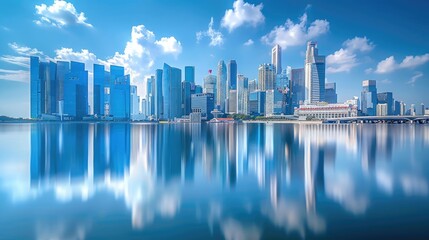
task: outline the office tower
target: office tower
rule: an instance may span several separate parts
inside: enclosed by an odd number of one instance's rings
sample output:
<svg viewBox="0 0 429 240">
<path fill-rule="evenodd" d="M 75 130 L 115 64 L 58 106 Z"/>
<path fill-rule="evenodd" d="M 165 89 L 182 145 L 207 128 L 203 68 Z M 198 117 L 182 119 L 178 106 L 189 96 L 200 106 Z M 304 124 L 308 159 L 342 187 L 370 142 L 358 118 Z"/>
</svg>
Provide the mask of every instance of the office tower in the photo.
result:
<svg viewBox="0 0 429 240">
<path fill-rule="evenodd" d="M 173 120 L 177 117 L 181 117 L 182 110 L 181 105 L 181 70 L 177 68 L 169 66 L 168 64 L 164 63 L 162 79 L 162 85 L 163 107 L 163 114 L 162 118 L 168 120 Z"/>
<path fill-rule="evenodd" d="M 75 117 L 79 119 L 87 115 L 88 113 L 88 73 L 85 69 L 84 63 L 74 62 L 73 61 L 69 64 L 71 65 L 70 72 L 66 74 L 64 84 L 64 114 Z"/>
<path fill-rule="evenodd" d="M 131 116 L 131 108 L 130 110 L 131 105 L 130 100 L 131 102 L 130 79 L 130 75 L 126 75 L 124 76 L 117 76 L 114 81 L 110 88 L 110 115 L 115 119 L 128 120 Z M 112 66 L 111 69 L 112 71 Z"/>
<path fill-rule="evenodd" d="M 275 89 L 286 90 L 289 86 L 289 80 L 287 76 L 286 69 L 284 69 L 281 73 L 276 75 L 275 84 Z"/>
<path fill-rule="evenodd" d="M 292 67 L 291 66 L 287 66 L 286 69 L 287 78 L 290 79 L 291 79 L 291 78 L 292 74 L 291 76 L 292 72 Z"/>
<path fill-rule="evenodd" d="M 185 77 L 184 81 L 188 82 L 192 84 L 195 84 L 195 66 L 185 66 Z"/>
<path fill-rule="evenodd" d="M 274 89 L 274 85 L 276 77 L 274 66 L 271 64 L 260 64 L 258 70 L 258 90 L 264 91 L 265 90 L 270 90 Z"/>
<path fill-rule="evenodd" d="M 376 81 L 374 80 L 364 80 L 362 83 L 363 89 L 361 95 L 361 110 L 363 115 L 374 116 L 376 113 L 377 98 L 377 94 Z"/>
<path fill-rule="evenodd" d="M 143 115 L 147 118 L 149 117 L 148 114 L 147 108 L 148 106 L 147 102 L 145 98 L 144 97 L 141 101 L 141 105 L 142 107 L 141 111 Z"/>
<path fill-rule="evenodd" d="M 191 83 L 186 81 L 184 81 L 182 82 L 181 91 L 181 95 L 182 101 L 181 105 L 182 109 L 182 115 L 189 115 L 191 112 Z"/>
<path fill-rule="evenodd" d="M 425 106 L 422 102 L 421 105 L 421 115 L 425 115 Z"/>
<path fill-rule="evenodd" d="M 137 94 L 137 86 L 133 85 L 131 85 L 130 88 L 130 101 L 131 107 L 130 105 L 131 115 L 131 119 L 136 119 L 140 112 L 140 105 L 139 98 Z M 150 111 L 149 114 L 150 116 Z"/>
<path fill-rule="evenodd" d="M 44 84 L 42 84 L 42 80 L 40 78 L 40 62 L 38 57 L 31 56 L 30 59 L 30 117 L 33 119 L 41 118 L 40 117 L 43 112 L 42 104 L 44 96 L 43 97 L 42 91 L 44 87 Z"/>
<path fill-rule="evenodd" d="M 237 82 L 237 64 L 235 60 L 231 60 L 228 62 L 227 69 L 227 87 L 228 85 L 227 91 L 230 90 L 236 90 Z"/>
<path fill-rule="evenodd" d="M 55 112 L 60 114 L 61 116 L 63 112 L 64 91 L 64 86 L 66 75 L 66 74 L 70 72 L 70 64 L 69 62 L 61 61 L 57 61 L 56 74 L 57 87 L 56 92 L 57 90 L 56 97 L 57 97 L 56 102 L 56 110 Z"/>
<path fill-rule="evenodd" d="M 201 118 L 209 120 L 214 117 L 212 116 L 211 111 L 215 108 L 214 95 L 215 94 L 209 93 L 200 93 L 196 94 L 192 94 L 191 99 L 191 104 L 192 112 L 200 112 L 201 114 Z"/>
<path fill-rule="evenodd" d="M 102 116 L 104 115 L 105 103 L 105 87 L 109 85 L 109 80 L 110 76 L 106 73 L 104 65 L 94 64 L 93 67 L 93 114 L 98 116 Z"/>
<path fill-rule="evenodd" d="M 253 92 L 257 90 L 258 90 L 258 83 L 256 79 L 248 81 L 248 83 L 249 93 Z"/>
<path fill-rule="evenodd" d="M 276 89 L 272 90 L 267 90 L 265 96 L 265 114 L 266 116 L 279 115 L 285 113 L 285 109 L 284 100 L 283 95 L 284 97 L 283 91 Z"/>
<path fill-rule="evenodd" d="M 305 65 L 305 101 L 308 103 L 314 103 L 321 102 L 325 101 L 325 56 L 318 55 L 317 43 L 309 41 L 307 45 Z"/>
<path fill-rule="evenodd" d="M 153 76 L 149 77 L 151 78 L 147 78 L 146 83 L 146 105 L 147 103 L 146 111 L 146 115 L 147 117 L 154 116 L 155 114 L 155 98 L 154 94 L 156 86 L 155 77 Z"/>
<path fill-rule="evenodd" d="M 271 63 L 274 67 L 275 72 L 276 74 L 280 74 L 282 72 L 281 63 L 281 48 L 277 43 L 272 49 L 272 59 Z"/>
<path fill-rule="evenodd" d="M 228 107 L 228 112 L 229 114 L 233 114 L 237 113 L 237 90 L 231 90 L 233 89 L 229 90 Z"/>
<path fill-rule="evenodd" d="M 226 66 L 223 60 L 222 60 L 218 62 L 217 73 L 217 94 L 216 98 L 217 100 L 216 104 L 220 111 L 224 112 L 225 110 L 226 91 L 227 89 L 227 71 Z"/>
<path fill-rule="evenodd" d="M 396 115 L 396 116 L 400 115 L 400 112 L 401 106 L 400 102 L 395 100 L 394 103 L 394 115 Z"/>
<path fill-rule="evenodd" d="M 293 108 L 297 107 L 305 101 L 305 72 L 304 68 L 301 68 L 297 69 L 292 69 L 291 72 L 291 90 L 292 106 Z"/>
<path fill-rule="evenodd" d="M 212 75 L 212 71 L 210 70 L 209 69 L 209 74 L 205 77 L 204 78 L 204 88 L 203 92 L 206 93 L 211 93 L 213 94 L 215 98 L 215 102 L 216 102 L 216 98 L 217 90 L 216 83 L 217 79 L 215 75 Z"/>
<path fill-rule="evenodd" d="M 402 116 L 406 114 L 406 104 L 405 103 L 401 101 L 400 104 L 400 115 Z"/>
<path fill-rule="evenodd" d="M 154 114 L 158 120 L 159 119 L 164 115 L 163 114 L 163 106 L 162 87 L 162 81 L 163 71 L 162 69 L 158 69 L 156 70 L 155 79 L 154 98 Z"/>
<path fill-rule="evenodd" d="M 251 92 L 249 95 L 249 111 L 251 115 L 264 115 L 265 113 L 266 93 L 267 92 L 263 91 L 258 90 L 258 91 Z"/>
<path fill-rule="evenodd" d="M 387 104 L 387 115 L 393 115 L 394 111 L 394 103 L 393 96 L 392 92 L 383 92 L 381 93 L 377 93 L 377 103 L 386 104 Z"/>
<path fill-rule="evenodd" d="M 410 109 L 410 114 L 411 116 L 415 116 L 416 115 L 415 104 L 411 104 Z"/>
<path fill-rule="evenodd" d="M 238 75 L 237 80 L 237 113 L 240 114 L 248 114 L 248 99 L 249 93 L 248 78 L 243 75 Z"/>
<path fill-rule="evenodd" d="M 376 115 L 379 116 L 387 116 L 388 114 L 388 104 L 386 103 L 378 103 L 377 106 L 376 111 Z"/>
<path fill-rule="evenodd" d="M 337 103 L 336 83 L 325 83 L 325 101 L 328 103 Z"/>
</svg>

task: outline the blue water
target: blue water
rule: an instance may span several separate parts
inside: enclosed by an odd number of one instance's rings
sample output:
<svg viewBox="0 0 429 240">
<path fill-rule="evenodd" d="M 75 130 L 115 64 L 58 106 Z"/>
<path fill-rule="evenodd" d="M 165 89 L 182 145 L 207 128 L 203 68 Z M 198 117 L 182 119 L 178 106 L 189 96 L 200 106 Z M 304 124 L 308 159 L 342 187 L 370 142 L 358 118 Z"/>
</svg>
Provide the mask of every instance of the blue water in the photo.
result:
<svg viewBox="0 0 429 240">
<path fill-rule="evenodd" d="M 429 239 L 429 125 L 305 125 L 294 124 L 166 125 L 115 123 L 106 124 L 68 123 L 39 123 L 35 124 L 0 124 L 0 239 Z"/>
</svg>

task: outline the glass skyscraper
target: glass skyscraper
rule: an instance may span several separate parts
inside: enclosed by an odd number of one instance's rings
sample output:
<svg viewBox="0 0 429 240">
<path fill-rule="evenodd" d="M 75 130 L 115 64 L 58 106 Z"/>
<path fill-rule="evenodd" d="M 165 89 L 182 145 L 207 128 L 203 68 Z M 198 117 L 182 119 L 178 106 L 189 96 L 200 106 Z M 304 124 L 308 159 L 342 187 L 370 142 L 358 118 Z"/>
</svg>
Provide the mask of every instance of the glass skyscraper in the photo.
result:
<svg viewBox="0 0 429 240">
<path fill-rule="evenodd" d="M 32 119 L 36 119 L 40 117 L 43 111 L 42 110 L 43 95 L 42 90 L 42 82 L 40 78 L 40 62 L 38 57 L 32 57 L 34 56 L 30 57 L 30 116 Z"/>
<path fill-rule="evenodd" d="M 162 119 L 173 120 L 177 117 L 181 117 L 182 110 L 181 105 L 181 70 L 177 68 L 172 67 L 165 63 L 164 64 L 162 79 L 162 85 L 163 107 L 163 114 Z"/>
<path fill-rule="evenodd" d="M 206 119 L 209 120 L 213 117 L 211 113 L 215 106 L 214 105 L 214 94 L 210 93 L 201 93 L 199 94 L 192 94 L 191 99 L 191 107 L 193 112 L 201 112 L 201 117 Z"/>
<path fill-rule="evenodd" d="M 276 74 L 281 74 L 282 70 L 281 63 L 281 48 L 277 43 L 272 49 L 272 61 L 271 63 L 273 64 L 275 71 Z"/>
<path fill-rule="evenodd" d="M 211 69 L 208 75 L 204 78 L 204 93 L 212 93 L 214 96 L 214 100 L 216 104 L 216 97 L 217 91 L 216 80 L 217 82 L 216 76 L 211 74 Z"/>
<path fill-rule="evenodd" d="M 292 95 L 291 93 L 292 103 L 292 108 L 299 107 L 300 103 L 303 103 L 305 99 L 305 73 L 304 68 L 301 68 L 297 69 L 292 69 L 291 72 L 291 89 Z"/>
<path fill-rule="evenodd" d="M 305 101 L 308 103 L 314 103 L 321 102 L 325 101 L 325 56 L 318 55 L 317 43 L 309 41 L 307 45 L 305 65 Z"/>
<path fill-rule="evenodd" d="M 88 73 L 85 69 L 84 63 L 81 63 L 72 61 L 70 64 L 70 72 L 65 75 L 64 90 L 64 114 L 75 117 L 80 119 L 88 114 Z"/>
<path fill-rule="evenodd" d="M 374 80 L 364 80 L 362 83 L 363 89 L 361 95 L 361 108 L 362 114 L 370 116 L 374 116 L 376 115 L 377 95 L 376 81 Z"/>
<path fill-rule="evenodd" d="M 333 103 L 331 104 L 337 103 L 336 83 L 325 83 L 325 101 L 328 103 Z"/>
<path fill-rule="evenodd" d="M 182 84 L 181 90 L 182 106 L 182 115 L 189 115 L 191 112 L 191 82 L 185 81 L 184 81 L 180 84 Z"/>
<path fill-rule="evenodd" d="M 242 114 L 248 114 L 248 101 L 249 91 L 248 82 L 248 78 L 243 76 L 244 75 L 238 75 L 237 80 L 237 113 Z"/>
<path fill-rule="evenodd" d="M 157 69 L 156 71 L 155 78 L 155 82 L 153 94 L 154 94 L 154 115 L 155 115 L 157 119 L 160 119 L 162 117 L 163 113 L 163 103 L 162 90 L 162 86 L 163 70 L 161 69 Z"/>
<path fill-rule="evenodd" d="M 184 81 L 189 82 L 193 84 L 195 84 L 195 67 L 193 66 L 185 66 L 185 77 Z"/>
<path fill-rule="evenodd" d="M 227 77 L 228 89 L 226 90 L 236 90 L 237 82 L 237 64 L 235 60 L 230 60 L 227 67 Z"/>
<path fill-rule="evenodd" d="M 274 89 L 275 85 L 276 75 L 274 67 L 274 65 L 270 64 L 261 64 L 258 69 L 258 90 L 270 90 Z"/>
<path fill-rule="evenodd" d="M 101 116 L 105 115 L 104 114 L 105 102 L 104 94 L 105 90 L 105 81 L 106 75 L 104 65 L 94 64 L 93 67 L 93 85 L 93 111 L 94 115 Z"/>
<path fill-rule="evenodd" d="M 227 89 L 227 71 L 226 66 L 223 60 L 222 60 L 218 62 L 217 71 L 217 93 L 216 100 L 217 100 L 216 104 L 220 111 L 224 112 L 225 110 L 225 104 Z"/>
</svg>

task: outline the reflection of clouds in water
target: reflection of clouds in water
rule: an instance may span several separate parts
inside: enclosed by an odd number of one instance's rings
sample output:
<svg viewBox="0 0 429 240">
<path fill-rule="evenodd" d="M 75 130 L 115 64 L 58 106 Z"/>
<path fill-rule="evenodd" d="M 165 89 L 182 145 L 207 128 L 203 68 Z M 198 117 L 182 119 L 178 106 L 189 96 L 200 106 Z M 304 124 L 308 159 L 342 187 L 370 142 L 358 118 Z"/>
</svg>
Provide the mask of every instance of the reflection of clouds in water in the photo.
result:
<svg viewBox="0 0 429 240">
<path fill-rule="evenodd" d="M 326 227 L 326 223 L 324 219 L 319 216 L 314 212 L 307 212 L 305 205 L 305 202 L 294 201 L 281 198 L 278 202 L 276 206 L 269 204 L 263 205 L 261 210 L 263 214 L 267 216 L 275 225 L 283 228 L 289 233 L 294 231 L 298 232 L 301 237 L 305 238 L 305 233 L 306 227 L 315 233 L 321 233 L 325 231 Z"/>
<path fill-rule="evenodd" d="M 68 224 L 64 222 L 57 223 L 38 223 L 36 227 L 36 239 L 39 240 L 84 240 L 86 237 L 86 235 L 90 228 L 89 224 L 85 225 L 83 224 L 79 224 L 76 226 L 70 226 L 73 224 Z"/>
<path fill-rule="evenodd" d="M 229 218 L 221 222 L 221 229 L 224 236 L 226 240 L 256 240 L 261 238 L 262 230 L 257 226 L 252 224 L 248 225 L 243 224 L 236 220 Z"/>
<path fill-rule="evenodd" d="M 355 214 L 364 214 L 369 206 L 369 200 L 365 192 L 358 192 L 359 189 L 356 184 L 350 173 L 336 173 L 332 172 L 331 174 L 327 174 L 326 179 L 326 194 L 334 200 L 338 201 L 345 209 Z"/>
<path fill-rule="evenodd" d="M 403 190 L 406 195 L 410 195 L 425 196 L 428 194 L 428 185 L 426 181 L 422 177 L 406 174 L 408 175 L 402 175 L 400 179 Z"/>
<path fill-rule="evenodd" d="M 384 170 L 379 168 L 378 170 L 377 168 L 375 175 L 377 183 L 380 189 L 389 194 L 392 194 L 394 186 L 394 182 L 392 174 L 390 171 Z"/>
</svg>

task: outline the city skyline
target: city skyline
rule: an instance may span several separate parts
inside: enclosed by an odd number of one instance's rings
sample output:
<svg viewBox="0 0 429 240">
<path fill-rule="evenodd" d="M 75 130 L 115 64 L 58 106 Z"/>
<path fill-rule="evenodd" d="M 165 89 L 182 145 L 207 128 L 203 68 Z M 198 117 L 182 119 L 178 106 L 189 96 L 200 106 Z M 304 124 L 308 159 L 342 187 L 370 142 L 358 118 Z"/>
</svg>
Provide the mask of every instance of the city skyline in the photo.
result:
<svg viewBox="0 0 429 240">
<path fill-rule="evenodd" d="M 131 76 L 131 83 L 138 86 L 140 96 L 144 96 L 146 78 L 151 75 L 166 62 L 183 70 L 185 66 L 195 66 L 195 83 L 201 86 L 209 68 L 215 71 L 218 61 L 222 59 L 227 63 L 233 58 L 238 63 L 237 74 L 242 74 L 250 80 L 257 79 L 259 64 L 271 63 L 271 49 L 276 43 L 281 46 L 282 70 L 289 66 L 295 69 L 304 67 L 306 41 L 314 41 L 318 43 L 319 54 L 326 56 L 326 82 L 336 82 L 339 103 L 360 95 L 362 80 L 377 80 L 378 92 L 394 92 L 395 98 L 404 101 L 407 106 L 424 104 L 429 105 L 425 91 L 429 84 L 425 80 L 427 73 L 426 66 L 429 56 L 426 45 L 425 22 L 423 11 L 427 3 L 417 2 L 411 5 L 404 1 L 392 1 L 389 5 L 369 2 L 363 10 L 368 20 L 359 22 L 356 14 L 351 14 L 352 9 L 364 7 L 356 5 L 347 10 L 342 3 L 333 1 L 323 3 L 290 1 L 282 14 L 275 14 L 280 3 L 257 1 L 194 2 L 176 3 L 167 6 L 161 3 L 145 2 L 140 13 L 133 9 L 133 3 L 111 4 L 103 7 L 104 13 L 112 12 L 117 7 L 131 17 L 111 25 L 102 23 L 103 18 L 91 7 L 91 3 L 56 1 L 20 2 L 1 2 L 3 11 L 0 20 L 2 35 L 0 42 L 1 59 L 0 64 L 0 114 L 15 117 L 29 117 L 29 55 L 40 56 L 42 60 L 77 61 L 85 63 L 89 79 L 93 79 L 92 63 L 122 65 Z M 195 14 L 181 26 L 169 27 L 166 23 L 193 9 Z M 179 7 L 176 16 L 163 19 L 153 19 L 151 12 L 162 8 L 167 12 Z M 409 20 L 407 11 L 398 18 L 394 13 L 405 8 L 412 10 L 413 17 L 422 21 Z M 384 19 L 373 25 L 367 23 L 376 18 Z M 253 13 L 253 19 L 242 13 Z M 187 21 L 199 23 L 186 26 Z M 382 6 L 387 11 L 375 11 Z M 342 7 L 346 10 L 340 12 L 334 10 Z M 296 38 L 291 38 L 291 33 L 297 33 Z M 28 32 L 17 31 L 25 27 Z M 27 38 L 28 34 L 32 34 L 32 39 Z"/>
</svg>

